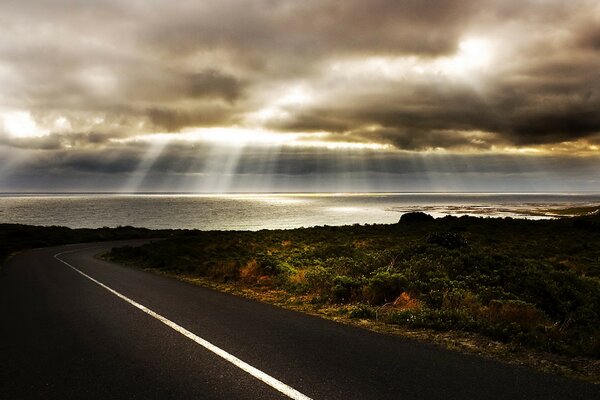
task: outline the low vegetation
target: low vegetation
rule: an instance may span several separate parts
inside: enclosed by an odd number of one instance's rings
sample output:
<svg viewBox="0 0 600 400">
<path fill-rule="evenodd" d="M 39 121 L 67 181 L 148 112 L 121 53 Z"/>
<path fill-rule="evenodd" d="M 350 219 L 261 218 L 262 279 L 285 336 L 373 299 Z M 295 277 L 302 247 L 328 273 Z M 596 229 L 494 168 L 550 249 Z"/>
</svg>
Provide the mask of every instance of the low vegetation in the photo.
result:
<svg viewBox="0 0 600 400">
<path fill-rule="evenodd" d="M 564 373 L 600 383 L 600 216 L 597 212 L 581 217 L 537 221 L 506 218 L 447 217 L 436 219 L 422 213 L 405 214 L 398 224 L 311 228 L 251 232 L 170 230 L 160 231 L 128 227 L 92 229 L 77 229 L 0 224 L 0 261 L 15 252 L 31 248 L 82 242 L 161 237 L 167 239 L 143 246 L 115 248 L 106 257 L 115 261 L 259 299 L 385 331 L 398 332 L 439 342 L 454 348 L 462 348 L 551 371 Z"/>
<path fill-rule="evenodd" d="M 27 249 L 74 243 L 128 239 L 146 238 L 159 236 L 163 237 L 172 233 L 165 231 L 161 232 L 140 228 L 126 227 L 91 229 L 72 229 L 64 227 L 52 226 L 47 227 L 22 225 L 16 224 L 0 224 L 0 266 L 7 256 L 15 252 Z"/>
<path fill-rule="evenodd" d="M 141 247 L 116 248 L 107 256 L 115 261 L 173 274 L 198 277 L 250 287 L 258 291 L 279 290 L 297 296 L 317 307 L 337 308 L 337 312 L 349 318 L 372 320 L 390 325 L 439 331 L 476 333 L 497 341 L 571 357 L 600 358 L 600 218 L 597 214 L 583 217 L 539 221 L 504 218 L 449 217 L 434 219 L 422 213 L 404 214 L 399 224 L 311 228 L 252 232 L 215 231 L 211 232 L 190 231 L 178 233 L 177 237 Z"/>
</svg>

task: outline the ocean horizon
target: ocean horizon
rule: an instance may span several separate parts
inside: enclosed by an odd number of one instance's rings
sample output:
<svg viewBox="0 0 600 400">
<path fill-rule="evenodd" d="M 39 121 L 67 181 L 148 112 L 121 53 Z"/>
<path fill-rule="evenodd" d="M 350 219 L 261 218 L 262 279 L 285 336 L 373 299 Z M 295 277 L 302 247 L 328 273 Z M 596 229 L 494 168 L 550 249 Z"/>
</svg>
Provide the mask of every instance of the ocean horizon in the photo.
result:
<svg viewBox="0 0 600 400">
<path fill-rule="evenodd" d="M 600 193 L 589 192 L 507 193 L 469 192 L 444 193 L 428 192 L 347 192 L 305 192 L 293 193 L 273 192 L 251 193 L 246 192 L 230 193 L 184 193 L 162 192 L 140 193 L 86 192 L 38 192 L 34 193 L 0 193 L 0 223 L 15 223 L 48 226 L 57 225 L 75 228 L 88 228 L 130 226 L 160 229 L 241 230 L 284 229 L 328 225 L 375 224 L 387 224 L 397 222 L 403 213 L 418 211 L 426 212 L 435 217 L 468 215 L 486 217 L 506 217 L 540 219 L 568 215 L 575 215 L 583 209 L 600 205 Z"/>
</svg>

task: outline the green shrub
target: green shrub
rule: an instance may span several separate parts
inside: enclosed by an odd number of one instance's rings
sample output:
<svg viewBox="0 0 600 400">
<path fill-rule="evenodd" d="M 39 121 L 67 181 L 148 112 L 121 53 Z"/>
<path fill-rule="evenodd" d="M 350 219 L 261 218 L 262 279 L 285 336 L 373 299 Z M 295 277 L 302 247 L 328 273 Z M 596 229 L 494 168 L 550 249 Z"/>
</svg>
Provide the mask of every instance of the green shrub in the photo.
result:
<svg viewBox="0 0 600 400">
<path fill-rule="evenodd" d="M 383 314 L 383 320 L 388 323 L 399 325 L 411 326 L 417 318 L 415 314 L 419 314 L 421 312 L 416 312 L 409 310 L 397 311 L 393 310 L 393 311 Z"/>
<path fill-rule="evenodd" d="M 274 276 L 278 275 L 287 270 L 276 258 L 268 254 L 258 253 L 255 257 L 260 267 L 260 275 Z"/>
<path fill-rule="evenodd" d="M 600 223 L 600 216 L 585 217 L 581 222 L 565 219 L 539 221 L 464 217 L 432 218 L 420 215 L 414 218 L 407 216 L 400 224 L 309 228 L 284 231 L 235 232 L 182 232 L 171 239 L 138 248 L 112 251 L 115 259 L 140 265 L 217 277 L 222 280 L 254 259 L 258 263 L 247 271 L 251 284 L 268 275 L 270 285 L 290 292 L 306 294 L 316 304 L 339 302 L 358 318 L 368 318 L 374 306 L 394 302 L 404 291 L 419 302 L 419 308 L 401 311 L 399 306 L 380 308 L 379 319 L 408 326 L 445 330 L 455 329 L 476 332 L 498 340 L 526 345 L 558 353 L 582 355 L 598 354 L 600 317 L 600 231 L 593 228 Z M 68 234 L 61 229 L 54 234 Z M 22 238 L 31 232 L 22 232 Z"/>
<path fill-rule="evenodd" d="M 309 268 L 305 274 L 308 289 L 312 291 L 320 294 L 324 294 L 329 292 L 331 288 L 333 280 L 333 275 L 331 271 L 319 265 Z"/>
<path fill-rule="evenodd" d="M 377 310 L 371 306 L 361 303 L 351 309 L 348 314 L 350 318 L 367 319 L 372 319 L 376 318 L 377 314 Z"/>
<path fill-rule="evenodd" d="M 406 288 L 408 282 L 406 278 L 403 274 L 385 271 L 381 271 L 371 276 L 367 281 L 363 291 L 363 295 L 368 302 L 375 305 L 382 304 L 394 301 Z"/>
<path fill-rule="evenodd" d="M 333 280 L 331 291 L 333 301 L 345 303 L 357 299 L 359 295 L 361 288 L 363 284 L 363 280 L 359 278 L 355 278 L 346 276 L 336 276 Z"/>
<path fill-rule="evenodd" d="M 457 249 L 467 247 L 467 241 L 463 235 L 459 233 L 455 232 L 445 232 L 441 233 L 437 232 L 429 235 L 426 240 L 427 243 L 434 244 L 444 247 L 448 249 Z"/>
</svg>

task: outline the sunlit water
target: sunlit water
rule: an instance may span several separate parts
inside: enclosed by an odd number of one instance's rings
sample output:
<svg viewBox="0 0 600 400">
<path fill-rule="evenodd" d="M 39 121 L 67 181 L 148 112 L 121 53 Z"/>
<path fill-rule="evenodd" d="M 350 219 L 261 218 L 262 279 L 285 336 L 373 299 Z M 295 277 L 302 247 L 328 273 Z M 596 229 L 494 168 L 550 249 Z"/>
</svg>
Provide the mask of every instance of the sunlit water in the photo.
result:
<svg viewBox="0 0 600 400">
<path fill-rule="evenodd" d="M 535 218 L 552 217 L 552 210 L 570 207 L 600 205 L 600 194 L 404 194 L 291 194 L 225 195 L 142 195 L 88 194 L 72 195 L 68 194 L 52 195 L 0 195 L 0 222 L 42 225 L 58 225 L 76 228 L 114 227 L 127 225 L 151 228 L 180 228 L 210 230 L 250 230 L 307 227 L 318 225 L 337 225 L 375 223 L 396 223 L 403 213 L 411 211 L 424 211 L 436 217 L 448 215 L 506 216 Z"/>
</svg>

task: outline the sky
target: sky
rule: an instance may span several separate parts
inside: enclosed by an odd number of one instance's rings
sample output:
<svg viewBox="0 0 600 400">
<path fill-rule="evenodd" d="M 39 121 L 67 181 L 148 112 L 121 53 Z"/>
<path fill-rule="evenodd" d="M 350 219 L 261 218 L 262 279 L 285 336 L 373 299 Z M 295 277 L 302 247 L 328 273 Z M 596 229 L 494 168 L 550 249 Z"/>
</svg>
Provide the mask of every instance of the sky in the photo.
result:
<svg viewBox="0 0 600 400">
<path fill-rule="evenodd" d="M 218 192 L 272 191 L 480 191 L 491 192 L 600 191 L 600 3 L 596 0 L 368 0 L 127 0 L 1 0 L 0 5 L 0 192 L 104 191 L 123 192 L 147 191 Z"/>
</svg>

